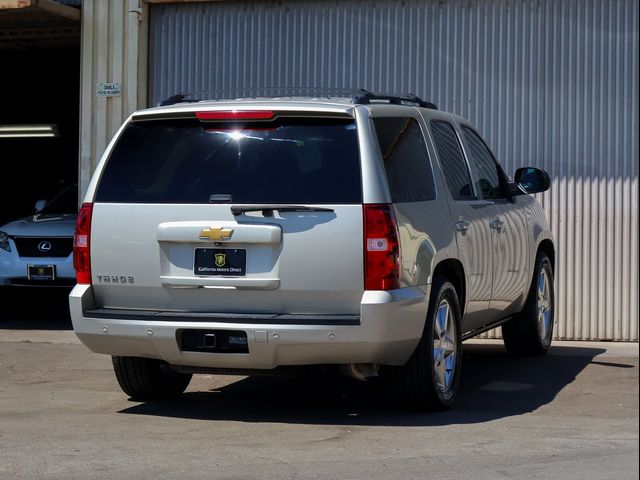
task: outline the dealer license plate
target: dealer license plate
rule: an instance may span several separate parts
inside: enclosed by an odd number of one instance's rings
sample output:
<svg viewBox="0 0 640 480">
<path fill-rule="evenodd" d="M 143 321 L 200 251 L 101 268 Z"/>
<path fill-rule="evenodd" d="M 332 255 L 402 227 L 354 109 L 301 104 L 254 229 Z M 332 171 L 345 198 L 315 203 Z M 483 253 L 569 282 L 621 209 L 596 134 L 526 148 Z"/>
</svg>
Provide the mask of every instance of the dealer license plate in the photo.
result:
<svg viewBox="0 0 640 480">
<path fill-rule="evenodd" d="M 38 281 L 51 281 L 55 280 L 56 271 L 54 265 L 27 265 L 27 275 L 29 280 Z"/>
<path fill-rule="evenodd" d="M 242 276 L 246 275 L 246 249 L 227 249 L 205 248 L 196 248 L 194 258 L 194 274 L 200 276 Z"/>
</svg>

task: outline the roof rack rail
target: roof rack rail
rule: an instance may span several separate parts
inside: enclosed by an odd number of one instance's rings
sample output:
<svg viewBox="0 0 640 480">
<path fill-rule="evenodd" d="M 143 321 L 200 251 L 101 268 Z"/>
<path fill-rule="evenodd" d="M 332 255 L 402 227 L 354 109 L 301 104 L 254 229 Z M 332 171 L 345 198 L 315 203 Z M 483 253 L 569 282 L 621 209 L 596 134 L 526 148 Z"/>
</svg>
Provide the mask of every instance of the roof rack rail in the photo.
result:
<svg viewBox="0 0 640 480">
<path fill-rule="evenodd" d="M 363 89 L 357 89 L 326 87 L 265 87 L 261 88 L 249 88 L 194 92 L 184 92 L 173 95 L 159 102 L 157 106 L 166 106 L 181 103 L 191 103 L 201 101 L 201 97 L 213 100 L 231 99 L 244 96 L 252 98 L 272 92 L 279 96 L 299 95 L 306 96 L 310 94 L 314 96 L 321 96 L 342 95 L 346 97 L 351 97 L 353 104 L 369 104 L 373 101 L 386 101 L 392 104 L 401 105 L 409 103 L 422 107 L 437 110 L 437 106 L 433 103 L 425 100 L 411 93 L 403 96 L 376 93 Z"/>
<path fill-rule="evenodd" d="M 378 100 L 387 101 L 392 104 L 401 105 L 405 103 L 412 103 L 425 108 L 437 110 L 437 106 L 433 103 L 422 99 L 414 94 L 408 94 L 405 96 L 400 96 L 385 94 L 380 94 L 361 89 L 358 95 L 354 96 L 353 101 L 354 104 L 370 104 L 372 100 Z"/>
<path fill-rule="evenodd" d="M 206 90 L 189 92 L 182 92 L 172 96 L 160 102 L 157 106 L 168 105 L 183 102 L 193 102 L 205 100 L 230 100 L 252 98 L 257 98 L 294 97 L 298 96 L 307 97 L 327 97 L 338 96 L 348 98 L 353 98 L 360 90 L 352 88 L 330 87 L 314 87 L 298 86 L 280 87 L 242 87 L 227 89 Z"/>
<path fill-rule="evenodd" d="M 175 94 L 159 102 L 157 106 L 164 106 L 173 105 L 179 103 L 189 103 L 198 102 L 198 99 L 187 99 L 187 95 L 191 94 L 178 93 L 180 94 Z"/>
</svg>

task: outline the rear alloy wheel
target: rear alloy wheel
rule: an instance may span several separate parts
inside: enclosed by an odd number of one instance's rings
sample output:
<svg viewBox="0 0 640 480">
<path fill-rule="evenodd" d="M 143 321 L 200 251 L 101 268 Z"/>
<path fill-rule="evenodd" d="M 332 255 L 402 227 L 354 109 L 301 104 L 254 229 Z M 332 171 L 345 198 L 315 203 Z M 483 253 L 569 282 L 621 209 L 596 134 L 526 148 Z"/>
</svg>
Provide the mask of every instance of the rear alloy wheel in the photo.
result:
<svg viewBox="0 0 640 480">
<path fill-rule="evenodd" d="M 453 285 L 444 278 L 436 278 L 432 285 L 431 299 L 423 335 L 416 349 L 406 365 L 397 371 L 401 389 L 408 405 L 415 408 L 434 411 L 443 410 L 450 406 L 454 401 L 460 377 L 461 363 L 460 309 L 457 293 Z"/>
<path fill-rule="evenodd" d="M 165 400 L 175 398 L 184 393 L 193 375 L 175 372 L 164 361 L 135 357 L 121 357 L 113 356 L 112 361 L 117 380 L 122 390 L 134 400 L 139 401 Z"/>
<path fill-rule="evenodd" d="M 536 259 L 533 279 L 529 294 L 523 310 L 511 320 L 502 326 L 502 333 L 506 349 L 509 353 L 518 355 L 533 354 L 545 354 L 549 348 L 552 340 L 554 324 L 554 303 L 553 272 L 550 261 L 546 254 L 540 252 Z"/>
<path fill-rule="evenodd" d="M 449 391 L 454 377 L 458 353 L 455 339 L 456 335 L 456 327 L 455 322 L 452 317 L 452 310 L 447 300 L 442 300 L 438 308 L 434 324 L 433 343 L 433 365 L 435 374 L 436 384 L 441 393 Z"/>
</svg>

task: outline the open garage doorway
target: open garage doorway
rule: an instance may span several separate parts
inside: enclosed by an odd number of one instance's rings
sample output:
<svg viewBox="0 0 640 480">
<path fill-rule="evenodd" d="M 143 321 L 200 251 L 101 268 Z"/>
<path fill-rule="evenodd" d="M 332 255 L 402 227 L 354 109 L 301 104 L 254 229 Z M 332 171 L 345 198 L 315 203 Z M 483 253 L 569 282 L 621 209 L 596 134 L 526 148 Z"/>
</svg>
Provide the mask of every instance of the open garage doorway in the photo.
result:
<svg viewBox="0 0 640 480">
<path fill-rule="evenodd" d="M 0 0 L 0 56 L 3 73 L 0 77 L 0 224 L 34 213 L 34 206 L 37 200 L 50 200 L 59 192 L 76 183 L 78 178 L 80 41 L 80 17 L 79 0 L 77 6 L 37 1 L 16 2 Z"/>
</svg>

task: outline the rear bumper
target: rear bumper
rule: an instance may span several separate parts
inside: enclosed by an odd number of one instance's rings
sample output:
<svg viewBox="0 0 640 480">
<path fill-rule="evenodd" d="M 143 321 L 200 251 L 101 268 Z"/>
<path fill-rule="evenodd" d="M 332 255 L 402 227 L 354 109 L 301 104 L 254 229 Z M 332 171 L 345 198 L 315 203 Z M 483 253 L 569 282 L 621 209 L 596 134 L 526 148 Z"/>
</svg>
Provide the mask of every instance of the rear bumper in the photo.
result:
<svg viewBox="0 0 640 480">
<path fill-rule="evenodd" d="M 359 322 L 350 321 L 346 324 L 317 320 L 320 316 L 285 316 L 289 320 L 275 323 L 279 319 L 243 315 L 247 320 L 243 324 L 241 318 L 205 317 L 194 318 L 193 314 L 178 318 L 173 314 L 159 318 L 131 314 L 109 315 L 109 311 L 95 309 L 91 285 L 77 285 L 70 294 L 70 309 L 74 330 L 81 341 L 93 352 L 121 356 L 132 356 L 161 359 L 173 365 L 235 369 L 270 369 L 287 365 L 374 363 L 402 366 L 412 354 L 422 334 L 429 295 L 429 286 L 406 288 L 390 291 L 368 291 L 363 294 Z M 249 353 L 213 353 L 180 351 L 176 332 L 185 329 L 219 329 L 244 331 L 247 335 Z M 289 321 L 291 317 L 299 318 L 312 317 L 316 319 L 312 322 Z"/>
</svg>

